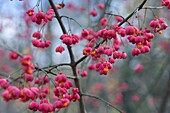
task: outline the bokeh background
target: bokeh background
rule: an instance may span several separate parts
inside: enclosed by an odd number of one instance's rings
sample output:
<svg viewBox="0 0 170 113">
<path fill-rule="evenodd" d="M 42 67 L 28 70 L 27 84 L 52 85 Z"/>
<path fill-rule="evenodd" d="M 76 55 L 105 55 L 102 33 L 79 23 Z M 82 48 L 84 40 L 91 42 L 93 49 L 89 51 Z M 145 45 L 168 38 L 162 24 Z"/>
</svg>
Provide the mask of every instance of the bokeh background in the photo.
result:
<svg viewBox="0 0 170 113">
<path fill-rule="evenodd" d="M 170 113 L 170 98 L 169 100 L 170 92 L 170 37 L 169 26 L 161 35 L 154 33 L 155 37 L 152 43 L 152 47 L 149 53 L 133 57 L 132 58 L 131 51 L 134 46 L 123 40 L 126 46 L 122 46 L 121 49 L 128 53 L 128 58 L 125 60 L 119 60 L 114 64 L 112 69 L 107 76 L 103 75 L 100 75 L 94 71 L 90 71 L 87 66 L 91 61 L 89 58 L 85 59 L 79 66 L 80 69 L 87 70 L 89 74 L 88 77 L 81 78 L 81 84 L 83 92 L 101 97 L 126 113 Z M 22 73 L 19 61 L 11 61 L 8 57 L 9 50 L 15 50 L 24 54 L 33 54 L 33 63 L 42 68 L 51 65 L 69 62 L 69 56 L 67 50 L 62 55 L 55 52 L 55 48 L 60 45 L 65 46 L 59 39 L 62 33 L 60 27 L 55 19 L 44 28 L 44 36 L 48 39 L 52 41 L 52 46 L 49 48 L 44 50 L 35 48 L 31 45 L 32 33 L 38 29 L 40 29 L 38 26 L 31 22 L 25 12 L 35 6 L 37 0 L 26 0 L 20 1 L 16 0 L 10 1 L 11 0 L 5 1 L 1 0 L 0 3 L 0 70 L 1 78 L 10 74 L 12 74 L 12 78 L 17 78 Z M 92 28 L 96 31 L 102 28 L 98 26 L 101 18 L 105 16 L 110 18 L 109 24 L 114 24 L 116 21 L 114 16 L 110 16 L 104 13 L 117 14 L 126 17 L 143 1 L 139 0 L 64 0 L 65 7 L 59 11 L 60 15 L 71 17 L 73 21 L 63 17 L 62 19 L 68 31 L 80 35 L 82 29 Z M 165 8 L 141 10 L 131 17 L 128 21 L 134 25 L 137 26 L 145 20 L 145 27 L 149 27 L 149 22 L 156 17 L 161 17 L 165 18 L 166 23 L 170 25 L 170 15 L 168 10 L 165 6 Z M 88 97 L 84 97 L 85 105 L 88 113 L 119 113 L 116 110 L 97 99 Z M 33 112 L 28 110 L 28 103 L 22 103 L 18 100 L 16 101 L 4 102 L 2 98 L 0 98 L 0 113 L 31 113 Z M 76 61 L 83 56 L 82 51 L 86 43 L 85 41 L 81 41 L 78 45 L 73 46 L 73 50 L 75 55 Z M 74 103 L 71 103 L 69 107 L 60 110 L 61 113 L 79 113 L 78 102 Z M 157 7 L 161 6 L 161 0 L 148 0 L 145 6 L 150 6 Z M 40 7 L 45 13 L 50 6 L 47 0 L 41 0 L 43 1 Z M 97 17 L 93 17 L 89 16 L 89 11 L 93 9 L 97 9 L 98 13 Z M 100 3 L 105 4 L 105 10 L 100 12 L 96 5 Z M 70 75 L 70 68 L 64 67 L 60 69 L 65 73 Z M 54 0 L 55 4 L 61 3 L 61 0 Z M 146 19 L 143 18 L 146 13 Z M 128 24 L 124 24 L 121 26 L 125 26 Z M 52 96 L 50 101 L 53 101 Z"/>
</svg>

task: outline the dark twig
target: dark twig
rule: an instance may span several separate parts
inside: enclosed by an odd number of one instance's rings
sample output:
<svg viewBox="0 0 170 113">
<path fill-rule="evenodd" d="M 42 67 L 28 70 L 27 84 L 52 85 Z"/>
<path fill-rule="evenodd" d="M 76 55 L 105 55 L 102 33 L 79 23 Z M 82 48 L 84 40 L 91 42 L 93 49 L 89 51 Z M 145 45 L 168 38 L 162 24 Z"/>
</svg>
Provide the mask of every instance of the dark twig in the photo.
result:
<svg viewBox="0 0 170 113">
<path fill-rule="evenodd" d="M 76 70 L 76 64 L 75 60 L 74 55 L 73 53 L 70 45 L 67 45 L 67 48 L 69 52 L 70 58 L 70 65 L 72 69 L 73 73 L 73 74 L 75 77 L 76 78 L 75 81 L 76 86 L 79 90 L 79 92 L 80 96 L 82 92 L 81 89 L 80 84 Z M 65 27 L 63 23 L 57 10 L 54 3 L 53 4 L 53 0 L 48 0 L 51 6 L 55 13 L 56 18 L 58 21 L 62 30 L 63 34 L 67 34 Z M 79 104 L 80 106 L 80 112 L 82 113 L 86 113 L 85 110 L 83 99 L 84 98 L 80 98 Z"/>
<path fill-rule="evenodd" d="M 143 0 L 143 2 L 130 14 L 128 14 L 130 15 L 126 17 L 118 26 L 120 26 L 126 22 L 127 20 L 128 22 L 128 19 L 132 17 L 136 12 L 142 9 L 147 0 Z"/>
<path fill-rule="evenodd" d="M 141 9 L 162 9 L 164 7 L 159 6 L 159 7 L 147 6 L 146 6 Z"/>
</svg>

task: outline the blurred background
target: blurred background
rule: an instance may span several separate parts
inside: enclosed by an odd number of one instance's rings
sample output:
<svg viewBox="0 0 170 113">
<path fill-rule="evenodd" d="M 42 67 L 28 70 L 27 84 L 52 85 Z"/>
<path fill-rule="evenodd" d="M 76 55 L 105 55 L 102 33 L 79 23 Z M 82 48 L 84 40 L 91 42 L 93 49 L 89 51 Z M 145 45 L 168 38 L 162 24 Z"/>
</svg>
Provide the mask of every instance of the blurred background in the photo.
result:
<svg viewBox="0 0 170 113">
<path fill-rule="evenodd" d="M 78 69 L 87 70 L 89 74 L 88 77 L 80 78 L 83 92 L 94 95 L 106 100 L 125 113 L 170 113 L 170 54 L 170 37 L 169 26 L 161 35 L 154 33 L 155 37 L 152 42 L 152 47 L 150 52 L 146 54 L 142 54 L 138 56 L 132 57 L 131 52 L 134 45 L 127 43 L 126 39 L 122 40 L 126 43 L 120 48 L 128 54 L 128 58 L 125 60 L 119 60 L 115 63 L 107 76 L 101 75 L 94 71 L 90 71 L 87 66 L 92 61 L 88 58 L 78 65 Z M 69 56 L 67 50 L 61 54 L 55 52 L 55 48 L 60 45 L 66 47 L 59 38 L 62 34 L 61 29 L 56 19 L 46 25 L 43 29 L 44 37 L 52 42 L 52 45 L 47 49 L 38 49 L 32 46 L 31 41 L 32 37 L 32 33 L 41 28 L 34 23 L 33 24 L 25 12 L 29 9 L 33 8 L 36 4 L 38 0 L 26 0 L 20 1 L 16 0 L 10 1 L 1 1 L 0 2 L 0 74 L 0 78 L 3 78 L 9 74 L 12 74 L 12 78 L 14 79 L 21 75 L 21 71 L 16 72 L 16 70 L 20 70 L 21 68 L 19 61 L 11 61 L 8 57 L 9 50 L 14 50 L 24 54 L 33 54 L 33 64 L 41 68 L 51 65 L 69 62 Z M 59 11 L 60 15 L 64 15 L 62 19 L 68 31 L 76 34 L 80 36 L 82 29 L 86 29 L 91 28 L 95 31 L 100 30 L 99 23 L 101 18 L 105 16 L 109 18 L 109 24 L 117 23 L 116 22 L 115 16 L 111 16 L 104 13 L 109 13 L 123 16 L 125 18 L 143 1 L 139 0 L 63 0 L 65 7 Z M 168 25 L 170 24 L 170 14 L 167 8 L 154 9 L 142 9 L 131 17 L 128 21 L 129 22 L 138 27 L 141 22 L 145 21 L 145 27 L 149 28 L 149 22 L 156 17 L 163 17 Z M 87 113 L 120 113 L 113 108 L 97 99 L 85 96 L 84 99 Z M 2 98 L 0 98 L 0 113 L 31 113 L 33 112 L 28 110 L 28 103 L 22 103 L 18 100 L 16 101 L 4 102 Z M 77 45 L 73 46 L 73 50 L 76 60 L 80 59 L 83 56 L 82 51 L 86 44 L 86 41 L 82 41 Z M 73 102 L 66 108 L 59 111 L 62 113 L 79 113 L 78 108 L 79 110 L 78 102 L 74 103 Z M 148 0 L 144 6 L 150 6 L 157 7 L 161 6 L 161 0 Z M 46 12 L 50 6 L 47 0 L 43 0 L 41 3 L 40 9 L 35 9 L 35 11 L 42 10 Z M 91 17 L 89 13 L 91 9 L 96 9 L 99 14 L 95 17 Z M 70 68 L 62 67 L 61 70 L 66 74 L 70 74 Z M 105 4 L 105 9 L 101 11 L 97 6 L 100 3 Z M 62 0 L 53 0 L 57 4 L 62 3 Z M 126 26 L 126 23 L 121 26 Z M 144 20 L 145 13 L 146 16 Z M 67 18 L 68 16 L 71 20 Z"/>
</svg>

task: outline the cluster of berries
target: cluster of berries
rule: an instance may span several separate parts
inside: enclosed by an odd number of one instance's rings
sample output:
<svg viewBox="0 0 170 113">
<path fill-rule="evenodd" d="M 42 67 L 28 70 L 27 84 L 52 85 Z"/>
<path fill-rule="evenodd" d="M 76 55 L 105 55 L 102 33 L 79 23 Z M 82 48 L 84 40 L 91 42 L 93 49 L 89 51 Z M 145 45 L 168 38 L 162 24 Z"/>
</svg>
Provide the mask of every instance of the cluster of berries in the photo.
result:
<svg viewBox="0 0 170 113">
<path fill-rule="evenodd" d="M 150 27 L 152 27 L 155 33 L 158 32 L 160 34 L 162 34 L 162 30 L 164 30 L 169 26 L 165 23 L 165 19 L 163 18 L 158 18 L 160 19 L 155 19 L 150 22 Z"/>
<path fill-rule="evenodd" d="M 124 52 L 119 51 L 122 43 L 121 40 L 117 37 L 124 37 L 126 36 L 129 42 L 135 45 L 135 49 L 134 47 L 132 51 L 132 56 L 136 56 L 140 54 L 143 54 L 149 52 L 151 47 L 151 42 L 154 37 L 155 36 L 151 33 L 150 29 L 147 28 L 143 30 L 138 28 L 134 26 L 127 26 L 124 28 L 117 25 L 119 24 L 115 24 L 111 26 L 100 30 L 96 32 L 90 29 L 86 30 L 87 29 L 83 29 L 81 35 L 81 39 L 83 39 L 87 40 L 87 44 L 85 48 L 83 50 L 83 55 L 87 56 L 91 56 L 92 60 L 94 60 L 101 63 L 105 62 L 113 64 L 114 63 L 116 59 L 125 59 L 127 58 L 127 54 Z M 167 24 L 165 22 L 163 18 L 158 18 L 160 19 L 153 20 L 150 22 L 150 26 L 153 28 L 154 32 L 162 33 L 162 30 L 164 30 L 167 28 Z M 112 44 L 108 45 L 104 44 L 100 45 L 96 48 L 94 48 L 96 43 L 99 38 L 101 38 L 105 40 L 105 41 L 110 40 L 112 41 Z M 108 71 L 102 72 L 99 71 L 100 74 L 104 74 L 106 75 Z M 107 58 L 103 58 L 102 55 L 109 57 Z M 99 68 L 95 67 L 95 70 L 98 71 L 98 69 Z M 118 21 L 119 22 L 123 21 L 122 20 L 122 19 Z M 104 61 L 100 59 L 105 59 L 105 61 Z"/>
<path fill-rule="evenodd" d="M 72 82 L 68 80 L 67 79 L 66 75 L 61 73 L 60 73 L 55 77 L 56 85 L 56 86 L 54 90 L 54 93 L 57 98 L 57 100 L 54 104 L 55 107 L 59 109 L 60 108 L 67 107 L 70 103 L 70 101 L 76 102 L 75 101 L 80 99 L 80 97 L 78 93 L 79 92 L 78 88 L 73 88 L 72 90 L 72 94 L 69 94 L 68 90 L 73 86 Z"/>
<path fill-rule="evenodd" d="M 100 30 L 97 32 L 95 32 L 89 29 L 90 30 L 82 30 L 81 36 L 82 38 L 80 39 L 84 39 L 88 41 L 88 43 L 84 49 L 83 50 L 83 55 L 87 56 L 91 56 L 92 60 L 96 61 L 98 63 L 94 64 L 90 64 L 88 69 L 95 70 L 101 74 L 107 75 L 108 71 L 112 68 L 112 64 L 116 62 L 114 61 L 117 59 L 125 59 L 127 58 L 127 54 L 124 52 L 117 51 L 120 49 L 121 42 L 118 37 L 116 33 L 117 31 L 114 29 L 104 29 Z M 95 43 L 100 37 L 104 39 L 105 40 L 112 40 L 112 45 L 99 45 L 99 47 L 95 49 L 93 49 Z M 103 57 L 103 56 L 107 56 L 108 58 Z M 88 38 L 91 37 L 93 38 Z"/>
<path fill-rule="evenodd" d="M 152 33 L 151 34 L 149 29 L 140 30 L 137 28 L 133 26 L 130 26 L 126 27 L 126 32 L 127 30 L 126 34 L 128 35 L 127 39 L 128 39 L 130 43 L 137 45 L 135 46 L 137 47 L 133 48 L 132 52 L 132 56 L 134 56 L 145 53 L 149 52 L 151 47 L 151 43 L 150 43 L 154 37 L 154 36 Z"/>
<path fill-rule="evenodd" d="M 23 89 L 15 86 L 10 85 L 7 79 L 0 79 L 0 87 L 5 90 L 2 94 L 3 99 L 6 101 L 14 100 L 19 99 L 23 102 L 26 102 L 30 100 L 36 100 L 38 98 L 42 99 L 47 97 L 47 96 L 49 93 L 49 87 L 46 87 L 38 88 L 34 86 L 32 86 L 29 88 L 24 87 Z M 23 79 L 27 82 L 32 82 L 34 78 L 33 75 L 25 74 L 22 75 Z M 44 76 L 43 77 L 43 81 L 41 80 L 42 81 L 38 80 L 37 80 L 36 79 L 35 84 L 42 85 L 43 85 L 49 82 L 49 81 L 48 77 Z M 38 81 L 39 81 L 39 83 L 37 82 Z"/>
<path fill-rule="evenodd" d="M 65 74 L 59 73 L 61 74 L 56 75 L 55 80 L 55 87 L 53 91 L 55 97 L 55 101 L 53 104 L 47 99 L 47 95 L 50 93 L 50 89 L 47 85 L 47 87 L 39 87 L 32 86 L 29 88 L 23 87 L 25 88 L 21 88 L 14 86 L 10 85 L 10 84 L 7 79 L 0 79 L 0 88 L 4 89 L 3 93 L 2 91 L 2 96 L 5 101 L 7 102 L 11 100 L 21 99 L 20 100 L 20 101 L 25 102 L 29 102 L 27 101 L 32 100 L 29 104 L 28 108 L 31 110 L 36 111 L 38 110 L 39 111 L 43 113 L 54 112 L 56 108 L 57 109 L 60 109 L 66 107 L 70 104 L 70 101 L 76 102 L 75 101 L 80 99 L 80 97 L 78 93 L 79 92 L 78 88 L 72 88 L 72 93 L 70 93 L 69 88 L 70 90 L 73 85 L 72 82 L 68 80 Z M 48 82 L 49 84 L 49 80 L 48 76 L 41 76 L 35 80 L 35 84 L 38 84 L 38 86 L 47 84 Z M 26 82 L 32 82 L 33 79 L 32 75 L 26 74 L 24 74 L 23 77 L 24 78 Z M 35 101 L 40 98 L 40 102 Z"/>
<path fill-rule="evenodd" d="M 34 22 L 39 25 L 43 24 L 41 23 L 45 24 L 49 21 L 52 21 L 54 13 L 53 9 L 51 7 L 46 13 L 46 15 L 44 12 L 40 11 L 38 13 L 34 14 L 34 9 L 31 9 L 26 12 L 31 18 L 32 20 L 32 22 Z M 32 41 L 33 46 L 37 47 L 38 48 L 47 48 L 51 45 L 51 41 L 47 40 L 46 41 L 42 41 L 42 35 L 40 31 L 36 32 L 34 32 L 32 36 L 37 39 L 33 40 Z"/>
<path fill-rule="evenodd" d="M 37 31 L 39 32 L 34 32 L 32 36 L 36 39 L 32 40 L 33 47 L 34 46 L 38 48 L 47 48 L 51 45 L 51 41 L 48 40 L 44 41 L 41 40 L 42 36 L 41 32 Z"/>
<path fill-rule="evenodd" d="M 111 63 L 107 61 L 102 61 L 104 62 L 101 61 L 97 63 L 96 66 L 95 70 L 101 74 L 107 75 L 108 71 L 112 68 L 112 64 Z"/>
<path fill-rule="evenodd" d="M 63 34 L 60 38 L 64 44 L 69 45 L 74 45 L 79 42 L 80 38 L 78 35 L 74 34 L 71 35 L 67 34 Z"/>
<path fill-rule="evenodd" d="M 5 89 L 2 94 L 3 99 L 8 102 L 8 101 L 13 100 L 19 99 L 23 102 L 26 102 L 31 99 L 32 100 L 37 97 L 39 93 L 39 89 L 35 87 L 32 87 L 28 89 L 28 88 L 19 89 L 19 88 L 15 86 L 11 86 L 8 81 L 7 79 L 0 79 L 0 87 L 3 89 Z"/>
<path fill-rule="evenodd" d="M 170 0 L 162 0 L 162 6 L 166 6 L 169 10 L 170 8 Z"/>
<path fill-rule="evenodd" d="M 39 25 L 42 23 L 47 23 L 48 21 L 52 21 L 54 13 L 53 9 L 51 7 L 46 13 L 46 14 L 42 11 L 37 12 L 39 13 L 34 14 L 34 9 L 31 9 L 26 12 L 28 15 L 29 16 L 31 17 L 32 21 L 33 22 L 34 22 Z"/>
</svg>

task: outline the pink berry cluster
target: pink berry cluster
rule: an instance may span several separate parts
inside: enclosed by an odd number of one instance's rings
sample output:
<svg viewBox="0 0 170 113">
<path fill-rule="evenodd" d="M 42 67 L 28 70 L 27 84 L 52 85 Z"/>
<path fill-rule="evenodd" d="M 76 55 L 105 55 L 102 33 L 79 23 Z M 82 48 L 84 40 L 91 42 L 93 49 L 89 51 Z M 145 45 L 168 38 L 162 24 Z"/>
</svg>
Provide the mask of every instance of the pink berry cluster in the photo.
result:
<svg viewBox="0 0 170 113">
<path fill-rule="evenodd" d="M 32 40 L 32 43 L 34 47 L 41 48 L 47 48 L 51 45 L 51 41 L 48 40 L 44 41 L 41 40 L 42 36 L 41 32 L 37 31 L 39 32 L 34 32 L 32 36 L 36 39 Z"/>
<path fill-rule="evenodd" d="M 22 102 L 26 102 L 31 101 L 28 106 L 29 109 L 33 111 L 39 111 L 43 113 L 46 113 L 53 112 L 57 109 L 60 109 L 66 107 L 70 104 L 71 101 L 75 102 L 75 101 L 80 99 L 80 97 L 78 93 L 79 92 L 78 88 L 72 88 L 72 94 L 71 91 L 69 91 L 73 85 L 71 81 L 67 80 L 67 78 L 65 74 L 59 73 L 55 78 L 55 87 L 53 91 L 53 95 L 55 96 L 55 101 L 53 104 L 49 102 L 48 96 L 50 93 L 50 88 L 49 86 L 45 86 L 48 82 L 49 84 L 49 80 L 48 76 L 45 76 L 43 75 L 37 78 L 34 82 L 34 84 L 33 86 L 29 86 L 29 88 L 25 87 L 19 87 L 10 85 L 10 84 L 7 79 L 0 79 L 0 88 L 4 89 L 4 91 L 2 93 L 2 98 L 7 102 L 11 100 L 21 99 L 19 100 Z M 22 76 L 27 83 L 32 82 L 33 82 L 34 77 L 33 76 L 26 73 Z M 40 100 L 40 102 L 36 101 L 39 100 Z M 37 86 L 34 86 L 36 85 L 37 83 Z M 41 87 L 42 86 L 44 87 Z"/>
<path fill-rule="evenodd" d="M 54 102 L 54 107 L 59 109 L 65 107 L 67 107 L 70 103 L 70 101 L 76 102 L 75 101 L 80 99 L 80 97 L 78 93 L 79 92 L 78 88 L 73 88 L 72 90 L 72 94 L 69 93 L 69 90 L 73 85 L 71 81 L 67 80 L 67 78 L 65 74 L 60 73 L 55 77 L 56 85 L 56 86 L 54 90 L 54 93 L 57 98 L 57 100 L 58 101 Z"/>
<path fill-rule="evenodd" d="M 137 47 L 133 48 L 132 52 L 132 56 L 136 56 L 140 54 L 144 54 L 145 53 L 150 52 L 151 45 L 150 41 L 151 42 L 154 37 L 154 36 L 152 33 L 151 34 L 149 29 L 140 30 L 137 28 L 132 26 L 128 26 L 127 28 L 126 26 L 126 34 L 128 35 L 128 39 L 130 43 L 137 45 L 135 46 Z"/>
<path fill-rule="evenodd" d="M 53 9 L 50 8 L 46 13 L 46 14 L 42 11 L 40 11 L 35 14 L 33 13 L 35 12 L 34 9 L 31 9 L 26 12 L 28 15 L 29 16 L 31 17 L 32 21 L 33 22 L 34 22 L 39 25 L 43 23 L 47 23 L 48 21 L 52 21 L 54 13 Z"/>
<path fill-rule="evenodd" d="M 170 0 L 162 0 L 162 6 L 166 6 L 169 10 L 170 8 Z"/>
<path fill-rule="evenodd" d="M 31 9 L 26 12 L 28 15 L 29 16 L 31 17 L 32 21 L 33 22 L 39 25 L 44 24 L 42 27 L 44 27 L 44 26 L 48 21 L 52 21 L 54 13 L 53 9 L 51 7 L 46 13 L 46 15 L 44 12 L 40 11 L 35 14 L 34 13 L 34 9 Z M 42 35 L 40 31 L 36 31 L 38 32 L 34 32 L 32 36 L 36 39 L 32 40 L 32 43 L 34 47 L 41 48 L 47 48 L 51 45 L 51 41 L 50 40 L 46 40 L 44 39 L 45 41 L 42 40 Z"/>
<path fill-rule="evenodd" d="M 35 87 L 27 88 L 25 88 L 21 89 L 15 86 L 10 85 L 7 79 L 0 79 L 0 87 L 3 89 L 5 89 L 2 94 L 3 99 L 8 102 L 8 101 L 13 100 L 19 99 L 23 102 L 26 102 L 31 99 L 32 100 L 34 100 L 34 98 L 37 98 L 39 91 L 39 89 Z"/>
<path fill-rule="evenodd" d="M 154 38 L 154 34 L 152 34 L 149 28 L 142 29 L 138 29 L 137 27 L 130 25 L 131 26 L 122 27 L 117 25 L 119 24 L 114 24 L 109 27 L 102 29 L 96 32 L 95 32 L 91 29 L 83 29 L 81 33 L 81 39 L 83 40 L 87 40 L 87 42 L 86 46 L 83 50 L 83 55 L 87 56 L 91 56 L 92 60 L 97 63 L 92 65 L 91 63 L 88 69 L 95 70 L 101 74 L 102 74 L 106 75 L 109 69 L 110 70 L 112 68 L 111 64 L 115 63 L 116 59 L 125 59 L 127 58 L 127 54 L 123 51 L 119 51 L 121 50 L 122 41 L 119 39 L 121 38 L 125 39 L 127 36 L 127 40 L 135 46 L 132 50 L 132 56 L 136 56 L 140 54 L 144 54 L 145 53 L 150 52 L 151 44 L 152 39 Z M 165 22 L 163 18 L 158 18 L 160 19 L 153 20 L 150 22 L 150 26 L 153 28 L 154 32 L 161 32 L 167 28 L 167 24 Z M 97 44 L 98 39 L 102 39 L 101 38 L 107 42 L 109 41 L 109 44 L 103 44 L 97 46 L 99 47 L 95 48 L 94 49 L 96 42 Z M 123 21 L 122 20 L 118 21 L 119 22 Z"/>
<path fill-rule="evenodd" d="M 165 23 L 165 19 L 163 18 L 158 18 L 160 19 L 155 19 L 150 22 L 150 27 L 154 30 L 155 34 L 157 32 L 160 34 L 162 34 L 162 30 L 164 30 L 169 26 Z"/>
<path fill-rule="evenodd" d="M 42 75 L 38 75 L 40 76 L 36 78 L 34 83 L 38 85 L 42 85 L 43 83 L 43 85 L 48 83 L 49 81 L 49 80 L 48 76 Z M 26 73 L 25 72 L 22 76 L 22 77 L 25 81 L 26 82 L 33 82 L 34 78 L 34 76 L 30 74 Z"/>
<path fill-rule="evenodd" d="M 48 111 L 43 111 L 42 108 L 43 101 L 46 99 L 47 100 L 46 98 L 45 98 L 48 93 L 49 95 L 49 90 L 46 88 L 42 89 L 44 88 L 39 88 L 35 87 L 27 88 L 26 87 L 21 89 L 22 88 L 19 88 L 15 86 L 10 86 L 10 85 L 3 91 L 2 95 L 3 99 L 8 102 L 8 101 L 13 100 L 20 99 L 21 102 L 28 102 L 29 100 L 33 100 L 32 101 L 29 105 L 29 109 L 35 111 L 40 110 L 38 111 L 46 112 L 53 112 L 48 110 L 50 109 L 46 110 Z M 40 102 L 40 106 L 36 100 L 37 98 L 41 99 Z M 3 83 L 2 79 L 1 78 L 0 83 L 2 83 Z M 2 88 L 2 85 L 0 84 L 1 86 Z M 48 107 L 47 105 L 46 108 Z M 52 107 L 53 109 L 53 106 Z"/>
<path fill-rule="evenodd" d="M 86 46 L 83 51 L 83 55 L 87 56 L 91 56 L 92 60 L 98 62 L 95 64 L 91 64 L 88 66 L 90 70 L 95 70 L 101 74 L 107 75 L 108 71 L 112 68 L 112 64 L 115 63 L 116 59 L 125 59 L 127 58 L 127 54 L 124 52 L 119 51 L 120 49 L 121 42 L 117 34 L 121 34 L 124 38 L 126 32 L 125 31 L 123 28 L 120 28 L 119 30 L 112 29 L 108 29 L 104 28 L 105 29 L 102 29 L 97 32 L 92 31 L 91 29 L 87 30 L 83 29 L 81 35 L 82 39 L 84 39 L 88 41 L 88 42 Z M 95 42 L 100 38 L 101 38 L 105 40 L 110 40 L 112 42 L 111 45 L 105 45 L 107 44 L 99 45 L 99 47 L 94 49 L 93 46 L 94 48 Z M 121 31 L 121 32 L 118 33 L 118 31 Z M 122 31 L 121 30 L 122 29 Z"/>
<path fill-rule="evenodd" d="M 111 63 L 107 61 L 102 61 L 104 62 L 101 61 L 97 63 L 95 69 L 95 70 L 101 74 L 107 75 L 108 71 L 112 68 L 112 64 Z"/>
<path fill-rule="evenodd" d="M 80 38 L 78 35 L 74 34 L 71 35 L 67 34 L 63 34 L 60 38 L 64 44 L 69 45 L 74 45 L 78 43 L 79 42 Z"/>
<path fill-rule="evenodd" d="M 154 37 L 154 36 L 150 31 L 150 29 L 139 30 L 139 29 L 133 26 L 130 26 L 126 27 L 126 33 L 128 36 L 129 43 L 130 41 L 131 43 L 136 45 L 136 48 L 133 48 L 132 52 L 132 56 L 134 56 L 145 53 L 150 52 L 151 44 L 151 42 Z M 157 33 L 162 34 L 162 30 L 165 30 L 167 28 L 167 24 L 165 23 L 164 18 L 159 18 L 161 19 L 153 20 L 150 22 L 150 27 L 152 27 L 154 31 L 155 32 L 159 32 Z"/>
</svg>

